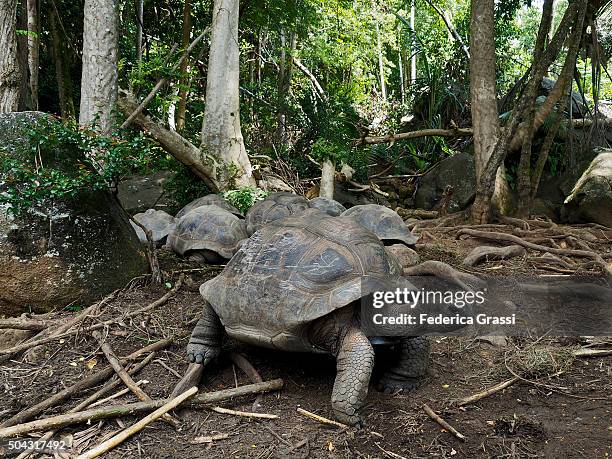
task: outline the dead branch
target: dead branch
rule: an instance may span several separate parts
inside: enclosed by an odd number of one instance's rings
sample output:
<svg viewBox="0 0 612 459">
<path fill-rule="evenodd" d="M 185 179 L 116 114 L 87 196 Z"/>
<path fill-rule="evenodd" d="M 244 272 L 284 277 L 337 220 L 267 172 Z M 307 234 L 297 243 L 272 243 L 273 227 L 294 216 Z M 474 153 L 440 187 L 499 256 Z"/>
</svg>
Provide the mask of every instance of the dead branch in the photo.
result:
<svg viewBox="0 0 612 459">
<path fill-rule="evenodd" d="M 245 356 L 236 352 L 232 352 L 230 355 L 230 359 L 244 372 L 252 383 L 258 383 L 263 381 L 261 376 L 254 367 L 248 360 Z M 261 395 L 259 395 L 254 402 L 252 407 L 252 411 L 256 412 L 261 404 Z"/>
<path fill-rule="evenodd" d="M 552 248 L 528 242 L 516 236 L 504 233 L 486 232 L 463 228 L 457 234 L 457 238 L 462 235 L 466 235 L 482 239 L 500 242 L 509 242 L 520 245 L 528 249 L 551 253 L 555 254 L 585 258 L 589 258 L 595 261 L 609 277 L 612 277 L 612 267 L 608 266 L 600 255 L 592 251 L 568 249 Z"/>
<path fill-rule="evenodd" d="M 0 427 L 10 427 L 26 421 L 35 417 L 47 409 L 57 405 L 68 399 L 72 396 L 97 385 L 108 379 L 113 373 L 112 367 L 108 367 L 83 379 L 71 386 L 59 392 L 39 403 L 22 411 L 16 415 L 2 423 Z M 171 344 L 170 340 L 163 339 L 141 349 L 120 360 L 123 364 L 136 359 L 142 355 L 163 349 Z"/>
<path fill-rule="evenodd" d="M 6 319 L 0 319 L 0 329 L 8 329 L 23 330 L 40 331 L 44 330 L 50 327 L 57 326 L 58 322 L 54 321 L 42 320 L 31 319 L 25 318 L 10 318 Z"/>
<path fill-rule="evenodd" d="M 474 275 L 462 272 L 455 269 L 446 263 L 430 260 L 422 263 L 416 266 L 405 268 L 404 273 L 405 276 L 425 276 L 432 275 L 454 283 L 464 290 L 469 291 L 473 288 L 468 285 L 468 283 L 474 284 L 475 286 L 480 285 L 484 282 Z"/>
<path fill-rule="evenodd" d="M 255 418 L 268 419 L 278 419 L 279 417 L 278 415 L 259 413 L 249 412 L 237 411 L 216 406 L 212 408 L 212 411 L 223 414 L 235 415 L 235 416 Z"/>
<path fill-rule="evenodd" d="M 98 341 L 107 360 L 117 375 L 130 390 L 135 395 L 142 401 L 151 401 L 152 399 L 141 389 L 127 372 L 113 351 L 108 342 L 105 342 L 104 337 L 99 332 L 95 331 L 92 334 L 94 338 Z M 178 428 L 178 422 L 169 415 L 167 414 L 162 416 L 163 420 L 175 428 Z"/>
<path fill-rule="evenodd" d="M 449 137 L 471 137 L 473 134 L 473 129 L 469 128 L 456 128 L 452 129 L 426 129 L 383 136 L 371 136 L 353 140 L 353 145 L 358 146 L 385 143 L 392 143 L 398 141 L 430 136 Z"/>
<path fill-rule="evenodd" d="M 427 404 L 423 404 L 423 408 L 426 414 L 432 419 L 445 429 L 455 436 L 455 437 L 464 442 L 466 441 L 466 437 L 449 424 L 432 410 Z"/>
<path fill-rule="evenodd" d="M 512 385 L 521 380 L 517 377 L 513 377 L 494 386 L 488 389 L 470 396 L 464 398 L 457 401 L 457 406 L 462 406 L 473 403 L 496 393 Z"/>
<path fill-rule="evenodd" d="M 140 431 L 145 427 L 157 419 L 163 416 L 180 404 L 197 393 L 198 389 L 193 387 L 180 396 L 171 400 L 155 411 L 133 425 L 85 453 L 78 456 L 77 459 L 91 459 L 99 456 L 109 451 Z"/>
<path fill-rule="evenodd" d="M 110 325 L 115 324 L 126 319 L 139 315 L 166 303 L 180 288 L 184 278 L 181 276 L 173 288 L 162 297 L 156 301 L 146 306 L 135 311 L 130 312 L 122 317 L 114 319 L 110 319 L 88 327 L 66 331 L 60 334 L 56 334 L 34 341 L 26 342 L 4 350 L 0 350 L 0 356 L 10 356 L 28 349 L 32 347 L 41 345 L 74 335 L 81 332 L 90 332 L 101 329 Z M 88 314 L 81 313 L 78 318 L 80 318 L 79 322 L 83 320 Z M 91 311 L 91 307 L 85 311 Z M 77 321 L 72 321 L 74 325 Z"/>
<path fill-rule="evenodd" d="M 474 266 L 483 261 L 505 259 L 524 255 L 526 251 L 521 245 L 513 245 L 512 246 L 502 247 L 481 246 L 473 249 L 462 262 L 463 265 L 468 266 Z"/>
<path fill-rule="evenodd" d="M 350 428 L 347 425 L 321 416 L 301 408 L 297 408 L 297 412 L 302 415 L 321 423 L 334 426 L 345 429 Z"/>
<path fill-rule="evenodd" d="M 10 438 L 38 431 L 62 428 L 67 426 L 105 419 L 137 414 L 154 410 L 161 407 L 173 399 L 162 399 L 149 402 L 140 402 L 93 409 L 75 413 L 59 415 L 0 429 L 0 438 Z M 280 390 L 284 383 L 282 379 L 276 379 L 262 383 L 247 385 L 235 388 L 201 394 L 193 398 L 186 406 L 198 407 L 214 404 L 234 398 L 266 392 Z"/>
<path fill-rule="evenodd" d="M 198 386 L 203 375 L 204 365 L 199 364 L 195 363 L 190 363 L 188 368 L 183 377 L 177 384 L 173 390 L 171 394 L 171 398 L 173 398 L 184 392 L 191 387 Z"/>
</svg>

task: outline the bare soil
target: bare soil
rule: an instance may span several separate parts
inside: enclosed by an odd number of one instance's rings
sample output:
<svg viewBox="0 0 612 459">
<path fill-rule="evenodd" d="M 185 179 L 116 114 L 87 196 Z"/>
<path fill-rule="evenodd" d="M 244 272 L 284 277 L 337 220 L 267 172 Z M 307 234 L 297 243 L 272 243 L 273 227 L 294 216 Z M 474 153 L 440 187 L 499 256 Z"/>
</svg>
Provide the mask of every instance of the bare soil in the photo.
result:
<svg viewBox="0 0 612 459">
<path fill-rule="evenodd" d="M 206 408 L 180 411 L 181 427 L 177 432 L 163 422 L 156 422 L 105 456 L 109 458 L 275 458 L 279 457 L 322 458 L 419 458 L 423 457 L 508 458 L 606 458 L 612 455 L 612 357 L 577 359 L 558 376 L 538 378 L 538 384 L 519 383 L 474 404 L 459 408 L 451 401 L 476 393 L 510 377 L 504 365 L 506 358 L 525 346 L 562 349 L 577 345 L 577 340 L 544 338 L 536 342 L 510 340 L 506 346 L 497 346 L 467 338 L 432 338 L 431 365 L 425 386 L 409 394 L 384 395 L 371 388 L 364 414 L 367 425 L 362 429 L 342 430 L 320 424 L 296 413 L 298 406 L 332 419 L 330 396 L 335 374 L 335 360 L 326 356 L 283 353 L 228 343 L 248 357 L 264 379 L 283 378 L 285 385 L 281 392 L 263 395 L 258 412 L 280 415 L 278 420 L 256 420 L 216 413 Z M 200 310 L 200 300 L 196 289 L 202 281 L 216 274 L 214 270 L 188 272 L 187 284 L 165 305 L 106 330 L 108 341 L 118 355 L 123 356 L 163 337 L 172 338 L 175 344 L 159 354 L 135 379 L 150 381 L 142 388 L 153 398 L 167 397 L 186 369 L 185 347 Z M 89 334 L 82 334 L 61 343 L 52 344 L 28 356 L 0 364 L 0 422 L 107 365 L 96 341 Z M 135 422 L 137 418 L 124 418 L 64 429 L 55 438 L 64 437 L 73 443 L 72 455 L 88 450 L 109 434 Z M 156 300 L 165 293 L 164 287 L 139 283 L 122 292 L 115 301 L 104 307 L 101 316 L 87 320 L 87 325 L 139 308 Z M 248 379 L 224 354 L 217 364 L 207 368 L 200 391 L 213 391 L 250 383 Z M 474 240 L 462 241 L 436 233 L 436 238 L 419 252 L 424 259 L 437 259 L 458 266 Z M 488 262 L 477 269 L 490 272 L 503 271 L 505 276 L 515 272 L 537 272 L 526 258 Z M 468 439 L 463 443 L 431 420 L 421 408 L 425 402 Z M 44 416 L 63 413 L 95 391 L 95 387 L 62 405 L 45 412 Z M 250 412 L 254 401 L 252 397 L 229 402 L 224 406 Z M 226 433 L 228 438 L 204 444 L 195 444 L 195 438 Z M 108 403 L 126 403 L 138 400 L 130 394 Z M 610 254 L 609 243 L 593 247 L 603 254 Z"/>
</svg>

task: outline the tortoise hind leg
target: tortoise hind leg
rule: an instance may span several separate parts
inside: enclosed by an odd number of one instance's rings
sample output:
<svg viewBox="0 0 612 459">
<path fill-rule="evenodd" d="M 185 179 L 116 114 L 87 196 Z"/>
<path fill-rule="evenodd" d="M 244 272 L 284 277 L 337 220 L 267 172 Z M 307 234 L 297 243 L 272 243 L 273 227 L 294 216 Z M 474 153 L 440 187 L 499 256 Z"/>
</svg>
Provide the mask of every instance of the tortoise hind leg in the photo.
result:
<svg viewBox="0 0 612 459">
<path fill-rule="evenodd" d="M 376 386 L 377 390 L 386 393 L 393 393 L 401 390 L 407 392 L 418 388 L 423 384 L 428 364 L 430 344 L 426 336 L 419 337 L 403 338 L 397 345 L 397 361 L 391 368 L 386 371 Z"/>
<path fill-rule="evenodd" d="M 340 345 L 337 355 L 337 373 L 332 394 L 332 406 L 335 416 L 342 422 L 352 425 L 362 425 L 362 421 L 359 413 L 366 400 L 370 378 L 374 364 L 374 351 L 368 339 L 359 328 L 351 327 L 346 334 Z"/>
<path fill-rule="evenodd" d="M 204 302 L 204 309 L 201 317 L 193 331 L 187 348 L 188 360 L 193 363 L 206 365 L 220 354 L 223 332 L 223 327 L 218 316 L 208 302 Z"/>
</svg>

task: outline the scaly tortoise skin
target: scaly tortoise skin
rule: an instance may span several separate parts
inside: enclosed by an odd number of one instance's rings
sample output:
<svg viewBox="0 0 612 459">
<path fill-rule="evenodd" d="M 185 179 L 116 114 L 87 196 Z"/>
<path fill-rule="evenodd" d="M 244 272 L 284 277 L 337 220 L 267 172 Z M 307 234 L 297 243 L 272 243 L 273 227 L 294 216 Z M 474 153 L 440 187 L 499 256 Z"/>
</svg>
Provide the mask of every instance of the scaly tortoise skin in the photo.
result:
<svg viewBox="0 0 612 459">
<path fill-rule="evenodd" d="M 373 204 L 365 204 L 352 207 L 343 213 L 342 216 L 353 218 L 360 224 L 377 235 L 381 241 L 387 245 L 393 244 L 399 241 L 409 246 L 414 246 L 418 239 L 407 227 L 401 217 L 393 210 L 381 205 Z"/>
<path fill-rule="evenodd" d="M 247 231 L 249 235 L 251 235 L 270 222 L 286 217 L 299 214 L 309 208 L 309 203 L 307 199 L 302 196 L 287 192 L 276 192 L 271 194 L 263 200 L 256 203 L 249 210 L 246 215 Z"/>
<path fill-rule="evenodd" d="M 162 244 L 171 233 L 175 230 L 177 223 L 177 219 L 164 211 L 152 209 L 149 209 L 143 213 L 139 213 L 132 217 L 150 231 L 153 242 L 160 244 Z M 129 221 L 136 232 L 141 243 L 145 244 L 148 242 L 144 231 L 133 222 Z"/>
<path fill-rule="evenodd" d="M 248 238 L 245 222 L 229 212 L 214 205 L 196 207 L 180 219 L 175 230 L 168 238 L 168 245 L 176 252 L 181 255 L 196 253 L 202 254 L 207 261 L 213 263 L 223 261 L 214 258 L 214 253 L 223 259 L 230 259 L 238 249 L 244 239 Z"/>
<path fill-rule="evenodd" d="M 333 199 L 322 197 L 317 197 L 310 200 L 310 207 L 318 209 L 332 216 L 339 216 L 347 210 L 342 204 L 337 201 Z"/>
<path fill-rule="evenodd" d="M 193 332 L 188 348 L 188 357 L 191 362 L 206 364 L 217 357 L 220 352 L 223 329 L 233 339 L 260 346 L 289 351 L 331 353 L 337 359 L 337 374 L 332 394 L 332 407 L 336 417 L 341 421 L 352 425 L 361 424 L 360 410 L 364 404 L 374 363 L 373 345 L 359 326 L 360 299 L 371 292 L 361 282 L 365 280 L 386 281 L 390 279 L 400 281 L 401 268 L 394 257 L 389 255 L 378 238 L 351 218 L 330 216 L 316 209 L 309 209 L 301 214 L 268 223 L 245 242 L 220 275 L 202 285 L 200 291 L 204 301 L 204 312 Z M 378 388 L 387 392 L 418 387 L 425 372 L 429 350 L 427 338 L 395 338 L 396 358 L 392 368 L 381 379 Z"/>
<path fill-rule="evenodd" d="M 191 202 L 184 207 L 176 214 L 176 218 L 180 218 L 184 216 L 191 211 L 199 207 L 207 205 L 215 205 L 220 208 L 225 210 L 241 218 L 244 218 L 244 215 L 238 209 L 233 206 L 228 202 L 221 196 L 216 194 L 210 194 L 203 197 L 197 199 Z"/>
</svg>

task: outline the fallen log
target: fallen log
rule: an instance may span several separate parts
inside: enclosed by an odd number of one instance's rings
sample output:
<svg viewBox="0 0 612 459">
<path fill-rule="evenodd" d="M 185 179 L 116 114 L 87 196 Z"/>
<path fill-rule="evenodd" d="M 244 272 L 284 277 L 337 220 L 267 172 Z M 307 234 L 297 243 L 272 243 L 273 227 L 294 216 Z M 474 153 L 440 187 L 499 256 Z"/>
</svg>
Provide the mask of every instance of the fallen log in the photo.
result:
<svg viewBox="0 0 612 459">
<path fill-rule="evenodd" d="M 371 136 L 353 140 L 354 146 L 359 146 L 384 143 L 392 143 L 396 141 L 405 140 L 429 136 L 450 137 L 471 137 L 473 134 L 473 129 L 469 128 L 456 128 L 454 129 L 427 129 L 383 136 Z"/>
<path fill-rule="evenodd" d="M 0 429 L 0 439 L 15 437 L 37 431 L 62 428 L 67 426 L 105 419 L 138 414 L 158 409 L 173 399 L 161 399 L 148 402 L 140 402 L 93 409 L 75 413 L 58 415 Z M 206 405 L 216 404 L 233 398 L 279 390 L 283 387 L 283 379 L 275 379 L 261 383 L 242 386 L 235 388 L 201 394 L 193 398 L 186 406 L 196 407 Z"/>
</svg>

